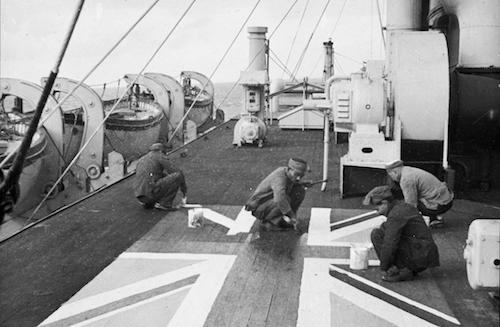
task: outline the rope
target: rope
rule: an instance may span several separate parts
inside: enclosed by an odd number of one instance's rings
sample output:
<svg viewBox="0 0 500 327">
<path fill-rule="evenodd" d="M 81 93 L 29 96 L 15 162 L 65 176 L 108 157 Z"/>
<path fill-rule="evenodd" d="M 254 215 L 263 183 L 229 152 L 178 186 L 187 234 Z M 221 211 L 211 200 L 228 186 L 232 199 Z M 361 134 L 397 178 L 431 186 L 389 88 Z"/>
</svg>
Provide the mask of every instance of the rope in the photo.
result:
<svg viewBox="0 0 500 327">
<path fill-rule="evenodd" d="M 324 14 L 331 0 L 327 0 L 327 1 L 322 11 L 320 16 L 315 25 L 313 30 L 299 59 L 293 71 L 294 73 L 293 77 L 295 80 L 295 75 L 297 74 L 301 64 L 305 56 L 305 54 L 315 33 Z"/>
<path fill-rule="evenodd" d="M 304 17 L 309 3 L 309 0 L 307 0 L 300 20 L 298 26 L 291 44 L 287 58 L 285 63 L 285 67 L 287 66 L 289 61 L 292 50 L 294 45 Z M 283 79 L 283 74 L 282 77 Z"/>
<path fill-rule="evenodd" d="M 140 71 L 122 94 L 119 99 L 117 103 L 115 103 L 111 109 L 90 136 L 84 145 L 80 149 L 73 159 L 63 172 L 56 182 L 47 193 L 47 194 L 40 203 L 35 209 L 29 218 L 27 223 L 29 223 L 47 199 L 57 185 L 67 173 L 86 147 L 87 147 L 91 140 L 103 126 L 105 122 L 117 107 L 118 103 L 122 100 L 154 58 L 169 38 L 196 1 L 197 0 L 193 0 L 167 35 L 157 48 L 151 57 L 147 61 L 146 63 Z"/>
<path fill-rule="evenodd" d="M 220 66 L 234 44 L 239 35 L 254 12 L 261 0 L 257 0 L 257 1 L 249 14 L 228 47 L 220 60 L 201 89 L 201 91 L 197 95 L 192 103 L 179 122 L 176 129 L 172 133 L 171 137 L 167 143 L 167 146 L 171 141 L 174 135 L 178 132 L 179 128 L 182 126 L 185 119 L 192 109 L 202 93 Z"/>
</svg>

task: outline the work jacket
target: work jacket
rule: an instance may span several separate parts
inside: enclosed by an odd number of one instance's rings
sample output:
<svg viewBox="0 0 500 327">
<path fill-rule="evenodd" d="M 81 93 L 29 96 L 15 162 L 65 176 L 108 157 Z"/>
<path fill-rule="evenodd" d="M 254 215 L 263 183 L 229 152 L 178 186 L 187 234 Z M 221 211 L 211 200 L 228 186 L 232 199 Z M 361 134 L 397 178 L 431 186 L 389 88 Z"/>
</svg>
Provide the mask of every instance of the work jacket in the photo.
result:
<svg viewBox="0 0 500 327">
<path fill-rule="evenodd" d="M 167 175 L 175 173 L 180 173 L 182 172 L 170 162 L 167 156 L 160 151 L 151 151 L 139 159 L 136 168 L 134 184 L 134 193 L 136 197 L 141 196 L 146 196 L 150 198 L 155 198 L 161 186 L 156 182 Z"/>
<path fill-rule="evenodd" d="M 434 242 L 431 232 L 417 209 L 409 204 L 398 201 L 389 212 L 387 216 L 387 221 L 383 223 L 380 227 L 384 232 L 384 236 L 380 254 L 380 266 L 382 270 L 386 270 L 396 262 L 396 255 L 402 256 L 408 267 L 414 271 L 418 271 L 430 267 L 434 267 L 439 265 L 439 256 L 436 244 Z"/>
</svg>

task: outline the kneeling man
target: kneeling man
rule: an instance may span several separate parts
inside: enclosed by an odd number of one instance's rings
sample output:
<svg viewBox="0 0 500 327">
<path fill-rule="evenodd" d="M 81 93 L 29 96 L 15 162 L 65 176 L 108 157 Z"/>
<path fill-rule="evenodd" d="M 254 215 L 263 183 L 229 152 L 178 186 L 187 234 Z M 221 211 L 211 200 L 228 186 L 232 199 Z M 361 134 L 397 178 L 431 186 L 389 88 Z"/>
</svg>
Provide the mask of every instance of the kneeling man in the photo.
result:
<svg viewBox="0 0 500 327">
<path fill-rule="evenodd" d="M 305 188 L 307 185 L 299 183 L 307 170 L 307 163 L 303 159 L 293 158 L 289 160 L 287 167 L 280 167 L 275 170 L 260 182 L 253 194 L 245 205 L 245 209 L 252 212 L 255 217 L 260 220 L 267 229 L 276 230 L 281 230 L 295 227 L 297 220 L 297 211 L 301 204 L 305 196 Z"/>
<path fill-rule="evenodd" d="M 399 281 L 410 280 L 418 273 L 430 267 L 439 266 L 439 256 L 437 247 L 433 239 L 430 231 L 417 208 L 401 200 L 394 198 L 389 186 L 379 186 L 370 191 L 366 196 L 363 202 L 364 205 L 378 205 L 378 213 L 387 217 L 387 221 L 381 224 L 379 228 L 374 229 L 371 233 L 371 240 L 380 262 L 380 267 L 385 273 L 382 279 L 389 282 L 395 282 Z"/>
<path fill-rule="evenodd" d="M 151 144 L 150 150 L 147 154 L 140 158 L 137 164 L 134 183 L 134 193 L 136 197 L 145 209 L 152 209 L 154 208 L 166 210 L 175 210 L 176 208 L 173 203 L 179 188 L 183 195 L 182 203 L 185 204 L 187 200 L 187 188 L 183 172 L 172 164 L 164 152 L 165 150 L 164 145 L 160 143 Z"/>
</svg>

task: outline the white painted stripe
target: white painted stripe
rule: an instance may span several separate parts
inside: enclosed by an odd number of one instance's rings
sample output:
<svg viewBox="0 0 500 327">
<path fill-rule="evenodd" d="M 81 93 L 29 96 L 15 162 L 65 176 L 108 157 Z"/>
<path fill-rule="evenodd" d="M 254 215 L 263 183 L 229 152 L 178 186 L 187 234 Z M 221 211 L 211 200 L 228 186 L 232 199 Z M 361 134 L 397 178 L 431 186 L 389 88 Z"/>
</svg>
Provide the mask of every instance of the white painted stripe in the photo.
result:
<svg viewBox="0 0 500 327">
<path fill-rule="evenodd" d="M 192 327 L 203 326 L 217 296 L 237 256 L 222 255 L 210 260 L 210 265 L 199 278 L 170 321 L 168 325 L 173 327 L 182 326 L 188 326 Z"/>
<path fill-rule="evenodd" d="M 297 323 L 297 327 L 331 327 L 331 308 L 329 290 L 328 286 L 329 280 L 323 275 L 329 272 L 324 266 L 325 262 L 309 258 L 304 258 L 304 262 L 301 282 L 298 313 Z"/>
<path fill-rule="evenodd" d="M 165 285 L 178 281 L 197 274 L 201 274 L 207 270 L 208 260 L 153 277 L 149 278 L 109 291 L 105 292 L 82 299 L 78 301 L 63 304 L 63 305 L 43 322 L 46 324 L 51 323 L 108 304 L 133 295 L 141 293 Z"/>
<path fill-rule="evenodd" d="M 227 234 L 228 235 L 234 235 L 240 233 L 248 233 L 253 225 L 256 219 L 252 214 L 243 207 L 240 211 L 235 221 L 234 225 L 230 229 Z"/>
<path fill-rule="evenodd" d="M 357 275 L 333 265 L 331 265 L 330 268 L 342 273 L 346 274 L 350 277 L 359 281 L 369 286 L 377 289 L 391 296 L 421 309 L 430 313 L 436 316 L 438 316 L 455 324 L 460 325 L 460 322 L 455 318 L 437 310 L 427 306 L 421 303 L 405 297 L 400 294 L 383 287 L 367 279 L 361 277 Z"/>
<path fill-rule="evenodd" d="M 203 206 L 199 204 L 187 204 L 183 205 L 180 207 L 188 209 L 191 208 L 200 208 Z"/>
<path fill-rule="evenodd" d="M 330 233 L 330 220 L 331 208 L 311 208 L 311 213 L 309 225 L 308 234 L 307 244 L 310 246 L 328 246 L 328 236 Z"/>
<path fill-rule="evenodd" d="M 411 314 L 393 305 L 360 290 L 340 280 L 330 277 L 329 287 L 331 292 L 340 297 L 358 306 L 360 311 L 363 310 L 371 313 L 397 326 L 417 326 L 421 327 L 430 326 L 437 326 L 425 320 Z M 356 317 L 352 317 L 352 322 L 356 321 Z"/>
<path fill-rule="evenodd" d="M 350 259 L 335 258 L 333 259 L 328 259 L 331 265 L 349 265 L 350 261 Z M 378 260 L 369 260 L 368 263 L 369 266 L 378 266 L 380 265 L 380 261 Z"/>
<path fill-rule="evenodd" d="M 171 253 L 149 252 L 124 252 L 118 256 L 119 258 L 128 259 L 154 259 L 163 260 L 167 259 L 184 260 L 208 260 L 218 258 L 222 255 L 218 254 L 204 254 L 182 253 Z"/>
<path fill-rule="evenodd" d="M 349 218 L 336 222 L 330 224 L 331 227 L 333 227 L 340 224 L 351 221 L 368 216 L 376 214 L 378 212 L 375 210 L 368 212 L 360 215 Z"/>
<path fill-rule="evenodd" d="M 207 208 L 203 208 L 203 217 L 221 225 L 222 225 L 230 229 L 235 225 L 235 221 L 223 215 L 212 210 Z"/>
<path fill-rule="evenodd" d="M 380 226 L 384 222 L 388 219 L 384 216 L 381 215 L 358 223 L 337 229 L 331 231 L 328 239 L 331 241 L 340 238 L 359 232 L 372 229 Z M 360 243 L 371 243 L 369 236 L 365 241 Z"/>
<path fill-rule="evenodd" d="M 92 318 L 76 324 L 70 326 L 73 327 L 83 327 L 103 319 L 105 319 L 126 311 L 130 310 L 142 305 L 153 302 L 165 297 L 171 296 L 183 291 L 192 287 L 194 285 L 186 285 L 186 286 L 173 290 L 163 294 L 158 295 L 130 305 L 126 306 L 120 308 Z M 39 325 L 42 326 L 44 325 Z"/>
<path fill-rule="evenodd" d="M 300 294 L 297 327 L 307 327 L 311 326 L 320 327 L 331 327 L 331 309 L 330 292 L 341 297 L 359 307 L 359 311 L 367 311 L 380 317 L 391 323 L 400 326 L 436 326 L 426 321 L 373 296 L 361 291 L 354 287 L 337 279 L 333 278 L 329 275 L 329 267 L 332 262 L 341 263 L 347 263 L 347 259 L 335 259 L 305 258 L 302 279 L 301 289 Z M 357 317 L 352 317 L 354 323 Z"/>
</svg>

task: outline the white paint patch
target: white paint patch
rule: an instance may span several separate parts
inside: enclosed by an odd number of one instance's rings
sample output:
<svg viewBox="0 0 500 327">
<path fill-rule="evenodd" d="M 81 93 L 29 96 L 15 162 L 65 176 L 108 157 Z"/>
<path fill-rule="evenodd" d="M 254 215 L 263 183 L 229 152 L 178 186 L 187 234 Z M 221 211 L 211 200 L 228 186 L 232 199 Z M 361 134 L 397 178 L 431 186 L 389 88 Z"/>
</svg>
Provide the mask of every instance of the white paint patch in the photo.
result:
<svg viewBox="0 0 500 327">
<path fill-rule="evenodd" d="M 402 294 L 397 293 L 371 281 L 345 270 L 334 265 L 339 263 L 332 262 L 330 268 L 339 272 L 347 275 L 353 279 L 355 279 L 371 287 L 379 290 L 397 299 L 405 302 L 411 305 L 428 312 L 436 316 L 438 316 L 455 324 L 460 325 L 460 322 L 454 317 L 448 315 L 430 307 L 401 295 Z"/>
<path fill-rule="evenodd" d="M 121 313 L 135 308 L 148 303 L 154 302 L 162 298 L 170 296 L 183 291 L 192 287 L 192 285 L 188 285 L 163 294 L 158 295 L 148 299 L 133 304 L 128 306 L 122 307 L 119 309 L 111 311 L 93 318 L 84 321 L 70 326 L 72 327 L 83 327 L 98 321 L 104 319 L 117 315 Z"/>
<path fill-rule="evenodd" d="M 217 212 L 207 208 L 203 208 L 203 217 L 230 229 L 234 228 L 235 224 L 235 220 L 229 218 Z"/>
<path fill-rule="evenodd" d="M 87 297 L 77 301 L 65 303 L 39 326 L 41 326 L 59 321 L 135 295 L 197 275 L 200 275 L 194 285 L 188 285 L 191 289 L 170 321 L 168 326 L 179 326 L 185 323 L 190 326 L 202 326 L 211 309 L 212 305 L 224 282 L 228 273 L 232 266 L 236 257 L 232 255 L 167 253 L 144 253 L 124 252 L 116 260 L 138 259 L 153 260 L 204 260 L 188 266 L 151 277 L 105 292 Z M 104 314 L 98 317 L 94 317 L 95 321 L 136 307 L 160 296 L 168 296 L 162 294 Z M 147 262 L 140 264 L 136 269 L 143 269 L 147 266 Z M 106 269 L 113 269 L 113 262 Z M 79 323 L 82 326 L 91 320 Z M 175 294 L 171 291 L 164 294 Z M 185 289 L 186 285 L 178 289 Z M 115 278 L 121 278 L 118 274 Z M 86 286 L 92 286 L 91 282 Z"/>
<path fill-rule="evenodd" d="M 341 239 L 360 232 L 370 230 L 377 227 L 386 220 L 386 216 L 378 216 L 350 225 L 336 229 L 331 232 L 331 228 L 344 223 L 375 214 L 377 211 L 373 211 L 352 217 L 346 219 L 335 223 L 330 223 L 331 208 L 312 208 L 308 234 L 307 244 L 310 246 L 324 246 L 345 247 L 349 247 L 354 243 L 362 243 L 371 244 L 368 231 L 362 240 L 357 239 L 352 241 Z"/>
<path fill-rule="evenodd" d="M 236 256 L 220 255 L 219 257 L 210 260 L 210 264 L 195 284 L 182 303 L 180 307 L 170 321 L 168 325 L 173 327 L 180 326 L 193 326 L 191 327 L 203 326 L 215 300 L 235 260 Z"/>
<path fill-rule="evenodd" d="M 329 242 L 330 226 L 330 220 L 331 208 L 311 208 L 311 213 L 309 225 L 308 234 L 307 244 L 310 246 L 330 246 Z"/>
<path fill-rule="evenodd" d="M 297 327 L 304 327 L 312 326 L 319 327 L 330 327 L 332 313 L 332 305 L 330 301 L 330 292 L 350 302 L 362 312 L 365 311 L 377 316 L 391 324 L 399 326 L 435 326 L 427 321 L 413 315 L 390 304 L 378 298 L 364 292 L 350 285 L 330 276 L 329 272 L 332 262 L 337 264 L 342 263 L 347 263 L 348 259 L 335 259 L 305 258 L 302 279 L 300 294 Z M 440 316 L 455 323 L 459 323 L 456 319 L 448 316 L 438 311 L 420 304 L 418 308 L 427 308 L 427 311 Z M 344 320 L 351 318 L 352 326 L 359 326 L 360 322 L 357 315 L 352 313 L 353 317 L 343 317 Z M 405 300 L 414 306 L 416 302 L 397 294 L 398 299 Z M 357 280 L 365 282 L 365 279 L 350 273 L 350 277 L 356 276 Z M 345 272 L 338 267 L 334 267 L 339 271 Z M 378 289 L 384 289 L 379 286 Z M 347 314 L 344 312 L 338 314 Z"/>
<path fill-rule="evenodd" d="M 240 233 L 248 233 L 253 225 L 256 219 L 252 214 L 243 207 L 240 211 L 235 221 L 235 223 L 232 228 L 228 231 L 227 235 L 234 235 Z"/>
<path fill-rule="evenodd" d="M 336 229 L 330 232 L 329 239 L 331 241 L 352 235 L 356 233 L 368 230 L 372 231 L 371 230 L 380 226 L 384 222 L 386 221 L 386 217 L 381 215 L 379 216 L 350 225 Z M 371 241 L 368 237 L 367 239 L 362 241 L 361 243 L 370 243 L 371 245 Z"/>
<path fill-rule="evenodd" d="M 375 211 L 372 211 L 362 214 L 349 218 L 345 219 L 341 221 L 335 222 L 330 224 L 331 227 L 335 227 L 336 225 L 343 224 L 347 222 L 351 221 L 365 217 L 372 215 L 373 215 L 378 212 L 374 210 Z"/>
</svg>

